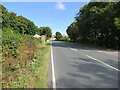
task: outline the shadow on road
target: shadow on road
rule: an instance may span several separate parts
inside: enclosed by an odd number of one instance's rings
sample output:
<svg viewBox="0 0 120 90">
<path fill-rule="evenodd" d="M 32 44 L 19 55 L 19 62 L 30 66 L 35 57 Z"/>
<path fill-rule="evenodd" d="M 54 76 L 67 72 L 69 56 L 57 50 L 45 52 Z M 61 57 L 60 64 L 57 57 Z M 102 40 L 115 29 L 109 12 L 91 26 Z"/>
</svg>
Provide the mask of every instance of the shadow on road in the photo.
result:
<svg viewBox="0 0 120 90">
<path fill-rule="evenodd" d="M 79 45 L 66 42 L 52 41 L 54 43 L 52 45 L 56 47 L 68 47 L 78 49 L 91 50 L 104 50 L 110 52 L 120 52 L 120 51 L 116 50 L 109 49 L 101 48 L 96 48 L 84 46 L 81 46 Z M 64 44 L 66 45 L 63 45 Z"/>
<path fill-rule="evenodd" d="M 87 50 L 99 50 L 97 49 L 96 49 L 88 47 L 79 46 L 74 44 L 67 43 L 55 41 L 53 41 L 52 46 L 55 47 L 59 47 L 70 48 L 79 49 L 84 50 L 82 49 Z"/>
<path fill-rule="evenodd" d="M 102 88 L 104 90 L 103 87 L 106 90 L 111 90 L 110 88 L 118 88 L 118 71 L 115 70 L 105 66 L 106 65 L 101 64 L 96 61 L 89 58 L 81 55 L 82 54 L 77 54 L 68 50 L 59 48 L 61 47 L 66 48 L 71 48 L 78 49 L 82 51 L 82 50 L 97 50 L 99 49 L 95 49 L 86 47 L 79 46 L 72 44 L 61 42 L 56 42 L 56 41 L 52 43 L 52 45 L 56 51 L 56 53 L 59 52 L 59 54 L 54 54 L 59 56 L 55 56 L 58 57 L 62 59 L 59 63 L 58 65 L 64 65 L 62 66 L 68 68 L 64 70 L 59 69 L 62 74 L 60 74 L 56 81 L 57 83 L 58 88 L 86 88 L 83 90 L 90 90 L 90 89 L 87 88 L 92 88 L 91 90 L 98 90 L 100 89 L 92 89 L 95 88 Z M 107 60 L 107 63 L 111 65 L 114 64 L 116 66 L 117 66 L 116 62 L 113 63 L 112 59 L 110 60 L 105 59 L 105 64 Z M 92 54 L 96 55 L 96 51 Z M 65 51 L 61 52 L 63 51 L 61 50 L 66 50 L 66 53 Z M 64 61 L 64 63 L 60 63 L 63 61 Z M 99 52 L 98 55 L 99 57 Z M 102 56 L 104 53 L 101 55 Z M 74 54 L 73 56 L 71 55 Z M 60 56 L 63 55 L 62 57 Z M 82 53 L 84 52 L 80 52 Z M 89 53 L 91 53 L 90 51 Z M 64 69 L 63 67 L 62 69 Z M 113 89 L 115 90 L 117 89 Z M 60 49 L 57 49 L 58 48 Z M 65 57 L 67 58 L 64 58 Z M 107 88 L 109 89 L 106 89 Z"/>
<path fill-rule="evenodd" d="M 86 58 L 72 58 L 77 60 L 72 62 L 74 63 L 71 64 L 71 67 L 75 68 L 77 73 L 73 73 L 72 71 L 68 73 L 67 72 L 68 77 L 73 77 L 71 78 L 67 78 L 65 77 L 58 80 L 57 79 L 57 84 L 62 87 L 72 88 L 117 88 L 118 86 L 118 72 L 114 70 L 112 70 L 103 66 L 100 65 L 96 62 Z M 81 61 L 82 63 L 79 62 Z M 91 89 L 93 90 L 95 89 Z"/>
</svg>

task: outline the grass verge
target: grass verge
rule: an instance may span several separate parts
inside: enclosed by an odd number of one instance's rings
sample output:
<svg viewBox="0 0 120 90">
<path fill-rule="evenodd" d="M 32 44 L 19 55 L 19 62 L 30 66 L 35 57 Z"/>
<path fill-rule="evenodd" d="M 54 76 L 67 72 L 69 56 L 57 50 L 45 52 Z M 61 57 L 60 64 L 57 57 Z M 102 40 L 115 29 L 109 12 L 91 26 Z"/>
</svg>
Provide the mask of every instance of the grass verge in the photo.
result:
<svg viewBox="0 0 120 90">
<path fill-rule="evenodd" d="M 50 44 L 48 43 L 46 43 L 44 48 L 40 49 L 36 55 L 34 59 L 34 62 L 32 62 L 32 67 L 28 70 L 30 71 L 27 75 L 26 77 L 29 77 L 29 81 L 30 79 L 29 83 L 28 88 L 47 88 L 47 81 L 48 71 L 50 60 Z"/>
</svg>

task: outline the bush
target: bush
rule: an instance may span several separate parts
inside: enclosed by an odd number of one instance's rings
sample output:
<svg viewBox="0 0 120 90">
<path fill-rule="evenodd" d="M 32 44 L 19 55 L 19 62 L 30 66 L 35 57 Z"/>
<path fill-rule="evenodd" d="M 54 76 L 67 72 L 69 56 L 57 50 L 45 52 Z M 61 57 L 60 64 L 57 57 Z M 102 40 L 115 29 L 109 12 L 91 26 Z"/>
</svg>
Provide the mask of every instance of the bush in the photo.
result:
<svg viewBox="0 0 120 90">
<path fill-rule="evenodd" d="M 66 36 L 65 36 L 61 38 L 60 37 L 60 41 L 70 41 L 70 38 Z"/>
<path fill-rule="evenodd" d="M 35 53 L 41 48 L 38 48 L 38 46 L 40 43 L 40 39 L 36 39 L 32 37 L 34 36 L 29 35 L 25 35 L 13 33 L 13 32 L 9 30 L 10 31 L 4 32 L 3 31 L 2 44 L 2 54 L 3 58 L 2 59 L 2 67 L 3 71 L 2 69 L 3 76 L 2 74 L 3 84 L 2 83 L 3 87 L 3 88 L 8 87 L 14 87 L 12 86 L 13 82 L 17 82 L 19 81 L 19 77 L 24 74 L 27 73 L 27 68 L 29 68 L 28 65 L 29 62 L 32 62 L 33 57 L 34 59 Z"/>
</svg>

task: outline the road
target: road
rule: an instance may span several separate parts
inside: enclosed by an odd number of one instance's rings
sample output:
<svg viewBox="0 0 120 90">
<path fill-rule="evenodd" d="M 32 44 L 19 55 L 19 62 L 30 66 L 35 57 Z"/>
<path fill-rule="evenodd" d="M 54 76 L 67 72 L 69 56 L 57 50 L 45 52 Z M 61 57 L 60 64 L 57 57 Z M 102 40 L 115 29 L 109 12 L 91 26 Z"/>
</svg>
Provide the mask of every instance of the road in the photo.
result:
<svg viewBox="0 0 120 90">
<path fill-rule="evenodd" d="M 109 52 L 97 49 L 93 49 L 93 48 L 79 46 L 72 44 L 61 42 L 53 41 L 52 44 L 52 52 L 53 56 L 54 72 L 55 76 L 54 76 L 56 88 L 118 88 L 118 71 L 119 73 L 118 64 L 118 54 L 115 52 Z"/>
</svg>

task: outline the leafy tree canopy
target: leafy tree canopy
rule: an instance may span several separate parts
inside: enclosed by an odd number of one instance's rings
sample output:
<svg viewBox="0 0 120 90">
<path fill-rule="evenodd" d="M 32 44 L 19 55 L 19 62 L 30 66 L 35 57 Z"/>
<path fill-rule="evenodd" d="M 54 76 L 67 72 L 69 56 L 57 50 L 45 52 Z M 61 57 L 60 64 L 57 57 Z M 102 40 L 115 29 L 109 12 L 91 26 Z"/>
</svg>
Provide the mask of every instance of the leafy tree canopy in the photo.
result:
<svg viewBox="0 0 120 90">
<path fill-rule="evenodd" d="M 55 36 L 57 40 L 59 40 L 63 37 L 61 33 L 60 32 L 56 32 L 56 36 Z"/>
</svg>

